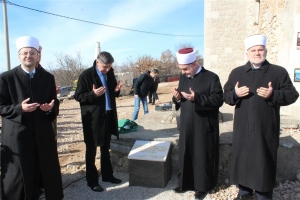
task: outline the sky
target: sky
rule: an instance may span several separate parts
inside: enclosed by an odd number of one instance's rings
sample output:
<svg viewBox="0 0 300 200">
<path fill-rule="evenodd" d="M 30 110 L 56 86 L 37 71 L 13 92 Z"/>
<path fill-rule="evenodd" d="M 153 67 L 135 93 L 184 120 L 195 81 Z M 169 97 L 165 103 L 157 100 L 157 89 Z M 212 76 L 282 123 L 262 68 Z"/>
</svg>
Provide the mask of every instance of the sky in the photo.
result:
<svg viewBox="0 0 300 200">
<path fill-rule="evenodd" d="M 48 70 L 48 65 L 51 63 L 55 65 L 56 55 L 62 53 L 74 56 L 79 51 L 83 60 L 83 64 L 91 66 L 95 58 L 95 50 L 96 42 L 100 42 L 101 51 L 107 51 L 111 53 L 115 60 L 115 64 L 120 65 L 131 60 L 135 61 L 139 57 L 146 55 L 159 59 L 162 52 L 168 49 L 175 53 L 180 44 L 191 44 L 203 56 L 204 24 L 204 0 L 81 0 L 10 0 L 7 2 L 27 7 L 25 8 L 7 3 L 8 31 L 11 69 L 19 65 L 18 54 L 15 42 L 18 37 L 25 36 L 32 36 L 38 39 L 43 48 L 41 65 Z M 0 72 L 6 71 L 7 67 L 4 28 L 3 4 L 1 0 L 0 29 Z M 141 31 L 177 35 L 175 36 L 142 33 L 134 31 L 130 31 L 73 20 L 27 9 L 29 8 L 54 14 L 91 22 L 95 23 Z M 179 36 L 181 35 L 190 35 L 195 37 Z"/>
</svg>

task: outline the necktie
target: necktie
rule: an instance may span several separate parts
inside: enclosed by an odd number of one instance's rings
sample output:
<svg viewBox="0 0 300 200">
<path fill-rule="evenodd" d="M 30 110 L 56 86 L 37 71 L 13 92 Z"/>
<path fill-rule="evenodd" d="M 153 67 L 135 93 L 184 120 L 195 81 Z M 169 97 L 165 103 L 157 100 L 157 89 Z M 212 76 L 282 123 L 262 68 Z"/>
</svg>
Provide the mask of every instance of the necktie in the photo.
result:
<svg viewBox="0 0 300 200">
<path fill-rule="evenodd" d="M 33 72 L 29 72 L 30 78 L 33 78 L 34 74 Z"/>
<path fill-rule="evenodd" d="M 106 101 L 106 110 L 110 110 L 112 109 L 111 107 L 111 103 L 108 89 L 107 82 L 107 75 L 105 74 L 103 74 L 104 79 L 103 84 L 106 89 L 105 95 Z"/>
</svg>

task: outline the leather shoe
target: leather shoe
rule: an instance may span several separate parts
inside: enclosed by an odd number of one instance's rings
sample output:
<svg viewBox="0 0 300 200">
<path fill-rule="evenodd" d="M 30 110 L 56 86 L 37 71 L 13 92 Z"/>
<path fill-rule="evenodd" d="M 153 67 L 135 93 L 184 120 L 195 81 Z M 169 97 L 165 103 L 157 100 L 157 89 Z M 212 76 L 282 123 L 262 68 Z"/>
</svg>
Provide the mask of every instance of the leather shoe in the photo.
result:
<svg viewBox="0 0 300 200">
<path fill-rule="evenodd" d="M 101 192 L 105 190 L 98 184 L 94 184 L 96 185 L 87 185 L 92 189 L 90 190 L 97 192 Z"/>
<path fill-rule="evenodd" d="M 195 193 L 195 199 L 198 200 L 202 199 L 206 196 L 206 192 L 201 192 L 196 190 Z"/>
<path fill-rule="evenodd" d="M 183 193 L 186 191 L 182 190 L 182 187 L 180 186 L 178 186 L 172 190 L 176 193 Z"/>
<path fill-rule="evenodd" d="M 102 181 L 105 182 L 109 182 L 114 184 L 118 184 L 122 183 L 122 180 L 118 179 L 114 177 L 110 177 L 112 178 L 102 178 Z"/>
</svg>

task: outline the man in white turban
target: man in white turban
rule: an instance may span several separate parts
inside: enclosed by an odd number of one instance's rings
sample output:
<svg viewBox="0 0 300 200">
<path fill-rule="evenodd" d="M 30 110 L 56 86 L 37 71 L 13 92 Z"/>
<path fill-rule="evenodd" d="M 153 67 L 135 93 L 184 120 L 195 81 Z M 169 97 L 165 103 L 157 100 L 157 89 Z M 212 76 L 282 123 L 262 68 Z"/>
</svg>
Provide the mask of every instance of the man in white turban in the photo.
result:
<svg viewBox="0 0 300 200">
<path fill-rule="evenodd" d="M 176 110 L 181 109 L 180 122 L 179 147 L 178 152 L 178 166 L 179 170 L 178 179 L 178 186 L 173 190 L 178 193 L 190 190 L 195 191 L 195 199 L 201 199 L 205 197 L 208 191 L 212 189 L 216 186 L 218 174 L 219 152 L 219 122 L 218 118 L 219 110 L 223 103 L 223 93 L 219 78 L 216 74 L 207 70 L 196 62 L 196 51 L 192 48 L 182 48 L 177 53 L 177 57 L 178 65 L 182 72 L 179 82 L 178 88 L 174 89 L 173 96 L 173 100 Z"/>
<path fill-rule="evenodd" d="M 228 80 L 224 87 L 224 102 L 235 107 L 234 118 L 233 139 L 231 167 L 230 182 L 239 186 L 239 193 L 237 199 L 245 199 L 254 195 L 254 190 L 258 199 L 272 199 L 272 191 L 275 186 L 276 174 L 277 151 L 279 142 L 280 126 L 280 107 L 292 104 L 296 101 L 299 95 L 295 89 L 285 68 L 271 64 L 266 59 L 267 54 L 266 45 L 266 37 L 263 35 L 253 35 L 245 39 L 245 50 L 249 61 L 244 65 L 233 69 L 229 76 Z"/>
<path fill-rule="evenodd" d="M 58 160 L 57 147 L 52 126 L 52 122 L 57 116 L 59 102 L 56 97 L 54 76 L 44 70 L 35 67 L 39 59 L 38 51 L 39 47 L 39 42 L 35 37 L 24 36 L 17 39 L 16 44 L 18 52 L 18 57 L 21 64 L 9 71 L 5 72 L 0 75 L 0 83 L 1 87 L 0 94 L 0 115 L 2 116 L 1 157 L 1 167 L 2 199 L 9 200 L 38 199 L 39 195 L 37 185 L 40 170 L 44 185 L 45 193 L 46 200 L 58 200 L 63 199 L 62 182 L 59 162 Z"/>
</svg>

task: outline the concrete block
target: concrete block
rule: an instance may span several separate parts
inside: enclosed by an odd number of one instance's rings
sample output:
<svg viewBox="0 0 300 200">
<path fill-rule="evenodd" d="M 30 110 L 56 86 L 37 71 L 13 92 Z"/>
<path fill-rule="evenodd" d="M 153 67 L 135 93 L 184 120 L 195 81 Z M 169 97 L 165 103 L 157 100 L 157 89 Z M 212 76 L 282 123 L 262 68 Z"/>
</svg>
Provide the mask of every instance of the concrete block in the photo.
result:
<svg viewBox="0 0 300 200">
<path fill-rule="evenodd" d="M 170 149 L 167 156 L 166 162 L 151 161 L 141 160 L 134 160 L 130 159 L 129 162 L 129 186 L 140 186 L 154 188 L 163 188 L 166 186 L 170 179 L 172 174 L 172 166 L 171 149 Z"/>
</svg>

